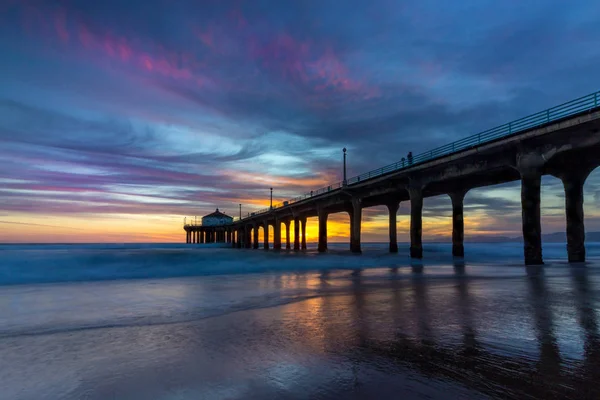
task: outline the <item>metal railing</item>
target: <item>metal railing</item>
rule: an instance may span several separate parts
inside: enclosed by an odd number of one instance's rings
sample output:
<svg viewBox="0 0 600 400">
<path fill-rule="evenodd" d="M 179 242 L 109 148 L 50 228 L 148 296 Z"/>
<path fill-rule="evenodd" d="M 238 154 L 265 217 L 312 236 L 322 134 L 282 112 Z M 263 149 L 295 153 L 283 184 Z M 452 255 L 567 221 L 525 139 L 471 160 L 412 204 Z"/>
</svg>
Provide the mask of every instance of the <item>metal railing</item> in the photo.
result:
<svg viewBox="0 0 600 400">
<path fill-rule="evenodd" d="M 545 110 L 510 122 L 505 124 L 470 136 L 414 156 L 411 163 L 405 159 L 351 178 L 347 179 L 348 186 L 386 174 L 415 166 L 435 159 L 482 145 L 498 139 L 508 137 L 514 134 L 596 108 L 600 106 L 600 90 L 593 93 Z M 253 212 L 240 219 L 244 219 L 267 213 L 273 209 L 279 208 L 342 188 L 342 181 L 330 185 L 274 205 L 272 207 Z"/>
<path fill-rule="evenodd" d="M 195 217 L 189 217 L 191 218 L 185 217 L 184 220 L 184 227 L 187 226 L 202 226 L 202 222 L 201 218 Z"/>
</svg>

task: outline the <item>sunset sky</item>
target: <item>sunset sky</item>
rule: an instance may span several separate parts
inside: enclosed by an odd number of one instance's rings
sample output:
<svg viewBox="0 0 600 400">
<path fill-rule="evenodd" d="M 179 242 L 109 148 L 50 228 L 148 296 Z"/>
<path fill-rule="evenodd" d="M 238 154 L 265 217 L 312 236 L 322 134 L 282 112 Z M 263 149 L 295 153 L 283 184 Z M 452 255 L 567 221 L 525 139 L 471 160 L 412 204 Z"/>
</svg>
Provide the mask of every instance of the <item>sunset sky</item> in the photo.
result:
<svg viewBox="0 0 600 400">
<path fill-rule="evenodd" d="M 241 202 L 244 214 L 269 205 L 269 187 L 274 187 L 274 201 L 278 202 L 341 180 L 342 148 L 347 146 L 350 177 L 399 160 L 409 151 L 418 153 L 600 89 L 600 5 L 593 1 L 536 1 L 434 0 L 178 1 L 146 0 L 62 1 L 0 0 L 0 242 L 184 242 L 183 218 L 206 215 L 217 208 L 235 217 Z M 466 236 L 479 235 L 520 236 L 520 183 L 472 190 L 465 199 Z M 561 181 L 548 177 L 543 179 L 542 206 L 544 234 L 565 229 Z M 425 199 L 424 238 L 448 237 L 451 229 L 451 206 L 448 196 Z M 600 232 L 600 172 L 595 170 L 586 184 L 586 230 Z M 363 240 L 378 241 L 387 239 L 387 210 L 382 207 L 364 210 Z M 346 240 L 348 215 L 330 216 L 330 241 Z M 398 215 L 399 240 L 408 241 L 408 203 L 402 203 Z M 317 222 L 309 221 L 309 240 L 316 236 Z"/>
</svg>

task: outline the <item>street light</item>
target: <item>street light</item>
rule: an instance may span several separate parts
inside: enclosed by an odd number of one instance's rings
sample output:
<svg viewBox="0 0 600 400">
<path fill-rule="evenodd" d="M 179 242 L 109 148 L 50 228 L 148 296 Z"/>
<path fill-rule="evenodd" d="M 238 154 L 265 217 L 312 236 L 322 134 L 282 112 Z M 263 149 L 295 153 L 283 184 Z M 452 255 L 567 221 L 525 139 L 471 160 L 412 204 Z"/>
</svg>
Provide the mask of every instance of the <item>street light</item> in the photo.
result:
<svg viewBox="0 0 600 400">
<path fill-rule="evenodd" d="M 344 146 L 343 151 L 343 186 L 346 186 L 347 184 L 346 165 L 346 154 L 347 150 Z"/>
<path fill-rule="evenodd" d="M 241 206 L 242 206 L 240 202 L 239 207 L 239 216 L 240 220 L 242 219 L 242 215 Z"/>
<path fill-rule="evenodd" d="M 273 189 L 271 186 L 270 191 L 270 208 L 272 211 L 273 207 Z"/>
</svg>

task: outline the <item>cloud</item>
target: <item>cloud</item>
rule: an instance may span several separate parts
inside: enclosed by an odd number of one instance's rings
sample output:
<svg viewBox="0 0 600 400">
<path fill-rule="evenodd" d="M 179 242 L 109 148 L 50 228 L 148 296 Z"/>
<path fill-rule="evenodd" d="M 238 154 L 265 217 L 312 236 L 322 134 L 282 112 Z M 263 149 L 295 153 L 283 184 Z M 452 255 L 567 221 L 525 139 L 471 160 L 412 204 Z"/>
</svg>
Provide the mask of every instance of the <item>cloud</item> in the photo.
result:
<svg viewBox="0 0 600 400">
<path fill-rule="evenodd" d="M 596 70 L 600 60 L 600 28 L 593 17 L 598 8 L 591 0 L 565 6 L 561 1 L 484 3 L 472 0 L 454 4 L 431 0 L 410 3 L 385 0 L 366 2 L 357 0 L 284 3 L 266 0 L 250 2 L 141 1 L 61 2 L 22 0 L 5 4 L 0 17 L 0 48 L 8 61 L 0 66 L 0 169 L 10 171 L 0 187 L 0 213 L 150 215 L 204 213 L 218 206 L 235 208 L 241 202 L 248 210 L 266 205 L 265 189 L 275 185 L 278 201 L 340 180 L 341 147 L 347 147 L 350 176 L 400 160 L 408 151 L 421 152 L 590 92 L 600 87 Z M 477 218 L 477 229 L 518 230 L 520 208 L 518 184 L 477 190 L 467 195 L 466 213 Z M 447 232 L 450 201 L 442 197 L 427 200 L 424 213 L 437 233 Z M 544 181 L 544 215 L 556 225 L 561 211 L 560 182 Z M 586 186 L 586 206 L 600 203 L 600 179 L 593 173 Z M 383 209 L 364 214 L 375 232 L 386 218 Z"/>
</svg>

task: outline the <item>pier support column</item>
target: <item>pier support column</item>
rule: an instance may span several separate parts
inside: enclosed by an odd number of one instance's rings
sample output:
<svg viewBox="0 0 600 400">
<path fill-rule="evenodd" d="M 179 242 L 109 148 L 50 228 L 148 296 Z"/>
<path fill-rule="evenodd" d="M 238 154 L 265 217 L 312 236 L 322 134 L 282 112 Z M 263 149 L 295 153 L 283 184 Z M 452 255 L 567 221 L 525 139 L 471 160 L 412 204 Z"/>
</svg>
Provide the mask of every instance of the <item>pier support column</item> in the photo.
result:
<svg viewBox="0 0 600 400">
<path fill-rule="evenodd" d="M 277 218 L 274 223 L 274 242 L 273 246 L 274 250 L 281 250 L 281 221 Z"/>
<path fill-rule="evenodd" d="M 241 228 L 240 227 L 237 231 L 237 246 L 235 246 L 239 249 L 242 248 L 242 244 L 243 240 L 244 230 Z"/>
<path fill-rule="evenodd" d="M 320 209 L 318 212 L 319 235 L 318 238 L 318 252 L 327 252 L 327 223 L 328 215 L 325 210 Z"/>
<path fill-rule="evenodd" d="M 543 264 L 542 252 L 541 231 L 540 200 L 541 172 L 541 168 L 523 168 L 520 170 L 521 176 L 521 192 L 522 214 L 522 228 L 524 244 L 524 256 L 526 265 L 539 265 Z"/>
<path fill-rule="evenodd" d="M 422 214 L 423 202 L 422 189 L 419 187 L 413 187 L 408 189 L 411 203 L 410 237 L 411 240 L 410 253 L 411 258 L 416 258 L 421 259 L 423 255 L 422 242 Z"/>
<path fill-rule="evenodd" d="M 300 249 L 300 218 L 296 217 L 295 219 L 294 217 L 294 251 L 299 251 Z"/>
<path fill-rule="evenodd" d="M 361 254 L 361 233 L 362 211 L 362 203 L 360 198 L 352 198 L 352 211 L 350 214 L 351 221 L 350 244 L 350 248 L 352 253 Z"/>
<path fill-rule="evenodd" d="M 583 188 L 586 179 L 591 171 L 591 169 L 584 169 L 586 170 L 575 171 L 564 174 L 561 178 L 564 187 L 565 195 L 566 226 L 568 258 L 569 262 L 584 262 L 586 257 L 584 215 L 583 205 L 584 201 Z"/>
<path fill-rule="evenodd" d="M 190 232 L 188 231 L 186 231 L 186 244 L 189 244 L 190 242 Z"/>
<path fill-rule="evenodd" d="M 306 231 L 307 219 L 308 218 L 305 217 L 301 218 L 302 237 L 301 244 L 301 248 L 302 250 L 306 250 L 307 249 L 306 236 Z"/>
<path fill-rule="evenodd" d="M 246 225 L 245 230 L 245 248 L 248 249 L 252 248 L 252 238 L 251 227 L 248 225 Z"/>
<path fill-rule="evenodd" d="M 389 215 L 389 253 L 398 253 L 397 234 L 397 212 L 399 208 L 399 201 L 394 201 L 387 204 L 388 211 Z"/>
<path fill-rule="evenodd" d="M 291 249 L 290 240 L 290 220 L 287 220 L 283 223 L 285 224 L 286 234 L 286 250 L 290 250 Z"/>
<path fill-rule="evenodd" d="M 254 249 L 258 249 L 259 247 L 259 228 L 258 224 L 254 224 L 253 229 L 253 236 L 254 234 L 253 243 L 253 247 Z"/>
<path fill-rule="evenodd" d="M 232 248 L 236 248 L 237 247 L 236 242 L 237 244 L 237 239 L 236 235 L 237 231 L 236 230 L 232 228 L 231 233 L 231 244 Z M 207 238 L 208 236 L 208 232 L 206 232 Z"/>
<path fill-rule="evenodd" d="M 452 217 L 453 224 L 452 239 L 452 255 L 455 257 L 464 257 L 464 225 L 463 210 L 464 198 L 466 194 L 466 191 L 457 191 L 457 192 L 448 193 L 452 203 L 453 216 Z"/>
<path fill-rule="evenodd" d="M 263 226 L 264 230 L 264 241 L 263 239 L 264 245 L 264 250 L 269 250 L 269 225 L 267 221 L 265 221 Z"/>
</svg>

